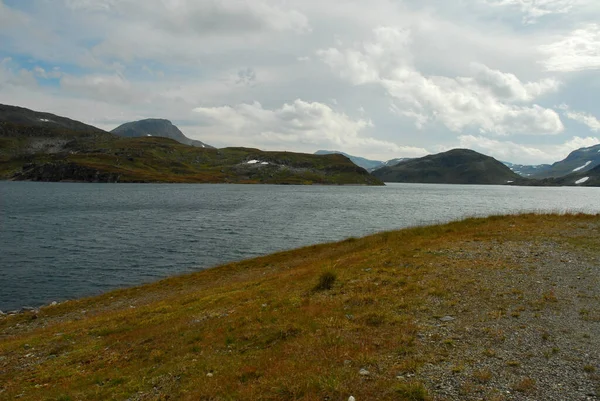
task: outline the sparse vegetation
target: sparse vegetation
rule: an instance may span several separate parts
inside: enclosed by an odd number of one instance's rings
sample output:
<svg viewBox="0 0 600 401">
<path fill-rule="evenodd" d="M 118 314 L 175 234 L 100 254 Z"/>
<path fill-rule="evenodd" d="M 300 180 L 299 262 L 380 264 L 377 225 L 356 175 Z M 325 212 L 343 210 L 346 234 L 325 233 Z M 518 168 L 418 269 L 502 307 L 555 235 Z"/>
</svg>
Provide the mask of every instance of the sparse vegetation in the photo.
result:
<svg viewBox="0 0 600 401">
<path fill-rule="evenodd" d="M 332 271 L 325 271 L 320 275 L 318 283 L 316 285 L 313 290 L 316 291 L 324 291 L 332 289 L 337 277 L 336 273 Z"/>
<path fill-rule="evenodd" d="M 418 382 L 408 382 L 406 383 L 402 383 L 396 386 L 396 393 L 400 396 L 402 400 L 409 401 L 425 401 L 429 399 L 427 391 L 422 383 Z"/>
<path fill-rule="evenodd" d="M 563 363 L 575 363 L 573 371 L 593 381 L 595 360 L 573 361 L 568 343 L 556 341 L 566 334 L 555 327 L 543 326 L 549 335 L 523 324 L 551 287 L 527 265 L 532 258 L 516 258 L 524 248 L 536 252 L 533 241 L 548 242 L 554 254 L 572 248 L 596 261 L 596 248 L 590 248 L 589 232 L 578 227 L 572 232 L 587 239 L 583 245 L 564 242 L 565 235 L 576 224 L 586 224 L 592 231 L 600 228 L 600 216 L 529 215 L 470 219 L 443 225 L 410 229 L 288 251 L 101 295 L 42 308 L 33 320 L 31 312 L 0 318 L 0 399 L 41 400 L 167 399 L 311 400 L 347 400 L 351 394 L 358 400 L 436 400 L 439 391 L 450 391 L 446 399 L 500 399 L 497 388 L 543 397 L 543 391 L 564 391 L 545 388 L 537 370 L 528 369 L 530 363 L 544 352 Z M 542 318 L 554 315 L 565 303 L 566 287 L 561 284 L 555 287 L 556 302 L 537 311 Z M 579 315 L 580 308 L 595 309 L 583 303 L 576 305 L 572 314 L 577 324 L 588 325 Z M 580 330 L 571 335 L 591 347 L 597 341 L 593 336 L 583 337 Z M 490 254 L 500 239 L 507 244 L 502 253 Z M 519 319 L 510 318 L 509 312 L 526 305 Z M 515 337 L 530 340 L 524 353 Z M 572 380 L 565 380 L 564 392 L 569 390 Z M 564 370 L 549 373 L 564 378 Z M 520 282 L 521 294 L 512 290 Z M 441 322 L 448 315 L 454 320 Z"/>
</svg>

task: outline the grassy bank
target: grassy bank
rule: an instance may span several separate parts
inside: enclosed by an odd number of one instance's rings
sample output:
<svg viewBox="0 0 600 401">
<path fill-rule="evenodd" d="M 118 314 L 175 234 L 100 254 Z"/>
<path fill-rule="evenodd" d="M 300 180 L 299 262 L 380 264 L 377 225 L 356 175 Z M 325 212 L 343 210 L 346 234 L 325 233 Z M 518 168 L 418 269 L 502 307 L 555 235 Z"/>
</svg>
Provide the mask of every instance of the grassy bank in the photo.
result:
<svg viewBox="0 0 600 401">
<path fill-rule="evenodd" d="M 134 400 L 186 399 L 191 400 L 347 400 L 351 394 L 358 400 L 482 399 L 579 399 L 579 394 L 600 394 L 600 310 L 599 295 L 600 215 L 527 215 L 468 220 L 444 225 L 403 230 L 284 252 L 99 296 L 42 308 L 39 312 L 0 318 L 0 399 L 49 400 L 129 399 Z"/>
</svg>

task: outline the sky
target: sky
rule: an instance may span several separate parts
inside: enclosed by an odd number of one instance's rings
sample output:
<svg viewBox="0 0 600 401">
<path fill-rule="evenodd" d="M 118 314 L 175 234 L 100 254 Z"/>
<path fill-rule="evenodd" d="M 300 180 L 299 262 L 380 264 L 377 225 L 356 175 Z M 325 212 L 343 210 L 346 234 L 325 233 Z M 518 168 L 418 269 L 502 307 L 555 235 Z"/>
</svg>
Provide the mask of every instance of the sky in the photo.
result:
<svg viewBox="0 0 600 401">
<path fill-rule="evenodd" d="M 526 164 L 551 163 L 565 158 L 570 151 L 600 143 L 600 1 L 594 0 L 109 0 L 0 0 L 0 102 L 61 115 L 110 130 L 125 122 L 148 118 L 167 118 L 177 125 L 187 136 L 218 147 L 241 146 L 312 153 L 320 149 L 336 150 L 377 160 L 421 156 L 460 147 L 469 148 L 505 161 Z"/>
</svg>

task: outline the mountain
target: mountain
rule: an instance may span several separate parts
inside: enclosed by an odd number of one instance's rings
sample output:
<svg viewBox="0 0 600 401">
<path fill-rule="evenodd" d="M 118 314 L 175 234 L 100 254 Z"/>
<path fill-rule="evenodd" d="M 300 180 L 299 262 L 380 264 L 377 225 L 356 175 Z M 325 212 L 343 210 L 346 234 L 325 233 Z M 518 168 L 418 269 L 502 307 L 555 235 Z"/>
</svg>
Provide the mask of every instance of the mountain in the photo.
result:
<svg viewBox="0 0 600 401">
<path fill-rule="evenodd" d="M 529 165 L 515 164 L 508 162 L 502 162 L 514 172 L 522 176 L 528 178 L 540 175 L 548 171 L 552 166 L 548 164 L 534 165 Z"/>
<path fill-rule="evenodd" d="M 523 179 L 502 163 L 492 158 L 468 149 L 455 149 L 447 152 L 401 162 L 394 166 L 384 167 L 374 171 L 373 175 L 385 182 L 430 183 L 461 184 L 504 184 Z"/>
<path fill-rule="evenodd" d="M 361 185 L 384 185 L 380 181 L 342 155 L 315 155 L 287 152 L 266 152 L 255 149 L 241 148 L 216 149 L 190 146 L 179 143 L 172 139 L 160 137 L 121 137 L 76 121 L 54 115 L 11 106 L 0 105 L 0 179 L 42 181 L 125 182 L 237 183 Z"/>
<path fill-rule="evenodd" d="M 350 155 L 346 153 L 339 151 L 320 150 L 314 153 L 317 155 L 338 154 L 343 155 L 347 157 L 355 164 L 365 169 L 370 172 L 380 168 L 386 166 L 394 165 L 402 161 L 409 160 L 411 159 L 407 158 L 399 158 L 393 159 L 386 161 L 372 160 L 357 156 Z"/>
<path fill-rule="evenodd" d="M 547 168 L 542 169 L 538 172 L 532 174 L 530 178 L 555 178 L 565 176 L 573 173 L 584 172 L 591 170 L 600 164 L 600 145 L 595 145 L 595 146 L 579 149 L 572 152 L 563 160 L 553 164 Z"/>
<path fill-rule="evenodd" d="M 20 107 L 0 104 L 0 122 L 18 125 L 32 129 L 38 128 L 42 130 L 49 130 L 64 129 L 75 132 L 101 133 L 105 133 L 105 131 L 90 125 L 49 113 L 35 111 Z"/>
<path fill-rule="evenodd" d="M 212 148 L 212 147 L 200 141 L 194 140 L 187 137 L 174 125 L 169 120 L 163 119 L 147 119 L 138 121 L 125 123 L 111 131 L 113 134 L 125 137 L 144 137 L 149 136 L 170 138 L 175 140 L 180 143 L 193 146 L 205 148 Z"/>
<path fill-rule="evenodd" d="M 518 180 L 510 185 L 531 186 L 581 186 L 600 187 L 600 164 L 590 170 L 580 170 L 564 176 L 558 177 L 551 177 L 539 179 L 530 179 Z"/>
</svg>

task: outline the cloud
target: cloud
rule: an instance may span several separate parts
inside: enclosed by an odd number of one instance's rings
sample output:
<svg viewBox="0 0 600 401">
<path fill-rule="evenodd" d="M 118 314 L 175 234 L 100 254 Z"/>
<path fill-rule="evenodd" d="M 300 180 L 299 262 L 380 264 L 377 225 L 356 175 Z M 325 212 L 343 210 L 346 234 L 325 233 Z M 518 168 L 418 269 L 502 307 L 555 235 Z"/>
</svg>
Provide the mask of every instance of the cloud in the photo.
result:
<svg viewBox="0 0 600 401">
<path fill-rule="evenodd" d="M 18 88 L 37 88 L 38 86 L 37 81 L 33 72 L 23 68 L 17 68 L 15 62 L 10 58 L 5 58 L 0 61 L 0 89 L 5 90 L 9 88 L 13 89 Z"/>
<path fill-rule="evenodd" d="M 403 147 L 393 143 L 361 135 L 362 131 L 373 125 L 371 121 L 363 119 L 353 119 L 345 114 L 336 112 L 327 105 L 317 102 L 307 102 L 299 99 L 276 109 L 266 109 L 258 102 L 233 106 L 211 107 L 199 107 L 194 110 L 211 132 L 220 136 L 235 135 L 244 135 L 248 141 L 256 146 L 265 146 L 271 149 L 279 147 L 285 149 L 292 144 L 314 151 L 320 148 L 333 148 L 337 150 L 358 151 L 364 155 L 398 155 L 421 156 L 427 153 L 425 149 L 413 147 Z"/>
<path fill-rule="evenodd" d="M 561 144 L 555 145 L 549 145 L 529 146 L 520 144 L 510 141 L 501 141 L 481 136 L 466 135 L 462 135 L 458 137 L 460 147 L 469 148 L 494 157 L 499 160 L 522 164 L 529 164 L 533 159 L 540 163 L 552 163 L 563 159 L 572 151 L 583 147 L 587 147 L 596 145 L 600 143 L 600 139 L 593 137 L 573 137 L 569 140 Z"/>
<path fill-rule="evenodd" d="M 471 127 L 479 132 L 503 135 L 514 134 L 534 134 L 544 135 L 561 133 L 564 127 L 556 111 L 536 105 L 521 105 L 559 88 L 559 82 L 553 79 L 546 79 L 536 82 L 523 83 L 514 75 L 491 69 L 481 64 L 471 64 L 473 77 L 448 77 L 436 75 L 426 76 L 413 66 L 412 60 L 410 32 L 405 29 L 379 28 L 374 31 L 374 40 L 345 49 L 332 48 L 317 51 L 317 55 L 344 79 L 355 85 L 377 84 L 383 87 L 394 100 L 396 113 L 415 118 L 416 127 L 422 127 L 428 122 L 440 122 L 452 131 L 458 132 Z"/>
<path fill-rule="evenodd" d="M 587 24 L 573 31 L 564 37 L 551 44 L 541 46 L 540 51 L 546 55 L 547 59 L 541 62 L 548 71 L 567 72 L 600 69 L 600 25 L 595 23 Z"/>
<path fill-rule="evenodd" d="M 77 96 L 81 96 L 114 103 L 129 103 L 143 97 L 132 85 L 127 79 L 120 75 L 116 74 L 110 75 L 95 74 L 82 76 L 63 75 L 60 81 L 61 88 Z"/>
<path fill-rule="evenodd" d="M 566 117 L 572 120 L 576 121 L 589 127 L 590 131 L 599 132 L 600 130 L 600 120 L 594 116 L 590 114 L 583 112 L 570 111 L 568 108 L 564 107 L 565 111 L 564 113 Z"/>
<path fill-rule="evenodd" d="M 29 20 L 28 16 L 24 13 L 20 11 L 14 9 L 4 4 L 3 0 L 0 0 L 0 36 L 4 32 L 8 32 L 10 29 L 27 24 Z"/>
<path fill-rule="evenodd" d="M 484 0 L 484 2 L 491 6 L 502 7 L 509 7 L 518 9 L 523 15 L 523 19 L 522 20 L 524 24 L 534 24 L 541 18 L 548 15 L 569 13 L 580 1 L 578 0 Z"/>
<path fill-rule="evenodd" d="M 86 11 L 109 11 L 114 8 L 118 0 L 64 0 L 65 5 L 69 8 L 77 11 L 81 10 Z"/>
</svg>

